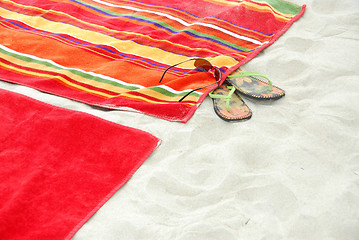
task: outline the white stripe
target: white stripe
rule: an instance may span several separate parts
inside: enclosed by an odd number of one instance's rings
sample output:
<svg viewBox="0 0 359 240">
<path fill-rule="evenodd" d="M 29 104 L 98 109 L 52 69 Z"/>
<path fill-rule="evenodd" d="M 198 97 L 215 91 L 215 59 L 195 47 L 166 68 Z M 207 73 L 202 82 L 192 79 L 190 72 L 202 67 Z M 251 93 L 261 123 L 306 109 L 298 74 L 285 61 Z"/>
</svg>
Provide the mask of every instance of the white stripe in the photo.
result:
<svg viewBox="0 0 359 240">
<path fill-rule="evenodd" d="M 105 79 L 111 81 L 119 83 L 124 85 L 131 86 L 139 88 L 144 88 L 144 86 L 133 84 L 126 83 L 117 79 L 107 76 L 100 74 L 95 73 L 93 72 L 89 72 L 76 68 L 69 68 L 56 63 L 51 60 L 47 59 L 40 58 L 33 55 L 22 53 L 16 51 L 8 48 L 0 44 L 0 48 L 1 48 L 6 51 L 16 54 L 24 56 L 41 61 L 50 63 L 50 64 L 54 65 L 63 69 L 70 70 L 74 70 L 87 74 Z"/>
<path fill-rule="evenodd" d="M 128 83 L 111 77 L 100 74 L 95 73 L 93 72 L 89 72 L 76 68 L 70 68 L 60 65 L 56 63 L 51 60 L 40 58 L 33 55 L 32 55 L 21 53 L 6 47 L 0 44 L 0 48 L 4 50 L 5 51 L 10 52 L 14 54 L 20 55 L 34 59 L 45 62 L 47 62 L 63 69 L 70 70 L 74 70 L 87 74 L 105 79 L 111 81 L 119 83 L 123 85 L 128 86 L 136 87 L 139 89 L 147 88 L 141 85 Z M 164 85 L 159 85 L 157 86 L 152 86 L 155 87 L 159 87 L 168 91 L 175 94 L 186 93 L 192 90 L 193 89 L 187 89 L 182 91 L 178 91 Z M 197 93 L 201 95 L 203 93 L 195 91 Z"/>
<path fill-rule="evenodd" d="M 175 94 L 186 93 L 187 93 L 193 90 L 194 89 L 187 89 L 182 91 L 178 91 L 171 88 L 165 85 L 160 85 L 156 86 L 153 87 L 159 87 L 163 89 L 167 90 Z M 195 91 L 194 92 L 200 95 L 201 95 L 204 93 Z M 151 88 L 150 86 L 149 88 Z"/>
<path fill-rule="evenodd" d="M 262 45 L 266 43 L 268 42 L 263 42 L 263 43 L 257 40 L 242 36 L 235 33 L 219 27 L 215 25 L 197 22 L 193 23 L 189 23 L 181 19 L 175 17 L 171 15 L 165 13 L 157 12 L 149 10 L 145 10 L 133 7 L 117 5 L 100 0 L 91 0 L 93 1 L 104 5 L 126 9 L 135 11 L 151 13 L 166 17 L 173 20 L 178 22 L 185 26 L 189 26 L 198 25 L 205 26 L 222 32 L 232 36 L 238 39 L 240 39 L 251 42 L 255 44 Z"/>
</svg>

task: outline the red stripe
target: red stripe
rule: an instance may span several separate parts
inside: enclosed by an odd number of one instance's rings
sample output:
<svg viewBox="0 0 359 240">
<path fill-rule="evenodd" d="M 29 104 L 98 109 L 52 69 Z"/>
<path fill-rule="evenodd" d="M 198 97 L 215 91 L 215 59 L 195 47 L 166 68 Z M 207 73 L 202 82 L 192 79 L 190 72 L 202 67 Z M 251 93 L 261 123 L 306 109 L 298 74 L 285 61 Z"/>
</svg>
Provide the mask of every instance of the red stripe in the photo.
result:
<svg viewBox="0 0 359 240">
<path fill-rule="evenodd" d="M 117 96 L 119 93 L 108 90 L 107 90 L 83 83 L 76 81 L 73 79 L 63 74 L 56 72 L 48 71 L 37 69 L 32 68 L 16 64 L 8 61 L 4 59 L 0 58 L 0 62 L 1 62 L 9 66 L 15 67 L 15 68 L 24 70 L 32 72 L 35 75 L 25 73 L 19 71 L 20 74 L 33 76 L 38 77 L 42 79 L 44 79 L 43 77 L 39 76 L 36 75 L 36 73 L 43 74 L 51 75 L 54 77 L 52 78 L 48 78 L 49 81 L 54 80 L 55 80 L 64 85 L 74 88 L 74 86 L 66 84 L 66 83 L 58 79 L 58 77 L 61 77 L 74 84 L 87 88 L 87 89 L 96 91 L 104 93 L 110 95 Z M 83 91 L 83 90 L 75 88 L 79 91 Z M 99 95 L 103 98 L 105 96 Z M 12 70 L 15 71 L 17 70 Z"/>
<path fill-rule="evenodd" d="M 69 35 L 63 34 L 61 36 L 45 31 L 36 29 L 21 22 L 15 21 L 11 21 L 26 28 L 28 28 L 31 30 L 25 30 L 18 26 L 14 25 L 9 22 L 0 20 L 1 26 L 5 29 L 12 31 L 17 31 L 23 35 L 23 38 L 28 38 L 25 34 L 30 34 L 48 38 L 52 40 L 55 40 L 61 43 L 72 47 L 79 48 L 85 51 L 99 56 L 108 60 L 125 60 L 132 63 L 147 69 L 158 69 L 153 66 L 154 65 L 160 66 L 164 69 L 168 67 L 167 65 L 160 63 L 150 59 L 142 58 L 138 56 L 130 54 L 125 54 L 119 51 L 115 48 L 110 46 L 104 45 L 95 45 L 89 42 L 84 41 L 73 37 Z M 85 46 L 89 44 L 91 46 Z M 140 61 L 144 59 L 146 61 Z M 5 33 L 5 31 L 1 33 Z"/>
<path fill-rule="evenodd" d="M 150 46 L 158 47 L 166 51 L 189 56 L 193 56 L 212 57 L 221 54 L 228 55 L 233 53 L 233 49 L 227 47 L 209 40 L 196 38 L 191 36 L 186 33 L 178 33 L 174 35 L 171 32 L 164 29 L 159 29 L 152 24 L 147 23 L 139 21 L 129 19 L 106 17 L 98 15 L 95 15 L 87 11 L 76 12 L 77 18 L 78 18 L 93 24 L 102 25 L 110 29 L 110 31 L 103 30 L 99 27 L 87 24 L 67 16 L 60 16 L 55 13 L 34 9 L 22 9 L 22 12 L 33 15 L 40 15 L 45 18 L 53 21 L 66 22 L 64 23 L 71 22 L 76 26 L 108 35 L 124 40 L 131 40 L 137 43 Z M 225 34 L 208 29 L 208 33 L 217 37 L 231 41 L 235 44 L 252 49 L 256 48 L 257 45 L 238 39 L 232 37 Z M 64 11 L 64 13 L 71 15 L 73 6 L 74 5 L 63 3 L 50 8 L 46 2 L 45 11 L 50 9 L 60 11 Z M 128 29 L 135 33 L 143 35 L 142 36 L 138 36 L 125 33 L 118 33 L 118 27 L 113 27 L 126 25 Z M 193 26 L 192 29 L 200 31 L 205 33 L 207 28 L 202 26 Z M 172 21 L 171 26 L 180 29 L 185 27 L 180 24 Z M 171 43 L 185 43 L 190 48 L 182 47 L 180 46 L 184 44 L 174 45 Z M 18 9 L 18 8 L 8 4 L 8 8 L 14 11 Z M 147 35 L 153 39 L 148 39 L 142 34 L 147 33 Z M 143 16 L 152 17 L 152 15 L 146 14 L 142 14 Z M 164 41 L 167 39 L 172 42 Z M 130 10 L 128 13 L 132 13 Z M 22 2 L 21 0 L 17 2 Z M 116 32 L 111 32 L 112 30 Z"/>
<path fill-rule="evenodd" d="M 131 92 L 127 92 L 126 94 L 130 94 L 136 96 L 142 97 L 152 101 L 154 101 L 162 103 L 172 103 L 175 101 L 169 101 L 163 100 L 147 95 L 141 93 L 136 91 L 129 91 Z M 181 103 L 189 103 L 194 104 L 197 102 L 193 101 L 184 101 Z"/>
</svg>

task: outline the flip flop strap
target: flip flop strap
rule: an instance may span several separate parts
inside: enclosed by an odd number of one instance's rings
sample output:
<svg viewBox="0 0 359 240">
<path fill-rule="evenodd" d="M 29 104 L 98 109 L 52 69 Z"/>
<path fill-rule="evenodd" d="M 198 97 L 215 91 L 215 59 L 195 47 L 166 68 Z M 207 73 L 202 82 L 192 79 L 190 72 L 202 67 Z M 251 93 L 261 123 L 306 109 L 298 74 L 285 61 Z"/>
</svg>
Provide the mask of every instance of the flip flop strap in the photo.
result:
<svg viewBox="0 0 359 240">
<path fill-rule="evenodd" d="M 236 90 L 235 87 L 231 86 L 227 86 L 227 88 L 231 90 L 228 94 L 229 95 L 225 95 L 213 94 L 214 89 L 213 91 L 209 93 L 209 96 L 212 98 L 227 99 L 226 104 L 226 108 L 228 112 L 232 112 L 230 110 L 229 104 L 233 94 L 235 91 Z"/>
<path fill-rule="evenodd" d="M 266 75 L 259 73 L 247 71 L 240 71 L 240 73 L 238 74 L 233 75 L 229 75 L 228 78 L 232 79 L 233 78 L 246 77 L 255 76 L 262 77 L 266 79 L 267 79 L 268 82 L 270 86 L 270 90 L 272 91 L 272 83 L 271 81 Z"/>
</svg>

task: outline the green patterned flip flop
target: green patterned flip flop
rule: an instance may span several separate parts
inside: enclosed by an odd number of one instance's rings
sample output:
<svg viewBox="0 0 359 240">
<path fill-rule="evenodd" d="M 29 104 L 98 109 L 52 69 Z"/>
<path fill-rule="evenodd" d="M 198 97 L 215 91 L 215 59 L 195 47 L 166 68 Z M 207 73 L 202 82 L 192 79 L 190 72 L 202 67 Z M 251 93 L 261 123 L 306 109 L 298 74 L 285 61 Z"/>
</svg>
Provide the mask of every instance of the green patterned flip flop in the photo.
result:
<svg viewBox="0 0 359 240">
<path fill-rule="evenodd" d="M 248 119 L 252 117 L 252 112 L 249 108 L 244 102 L 239 95 L 235 94 L 236 89 L 232 86 L 231 86 L 224 82 L 221 86 L 211 92 L 209 95 L 212 98 L 213 102 L 214 109 L 217 115 L 223 120 L 231 122 L 239 121 Z"/>
<path fill-rule="evenodd" d="M 284 90 L 272 85 L 272 83 L 268 77 L 262 74 L 253 72 L 243 71 L 238 69 L 227 77 L 227 81 L 231 84 L 242 94 L 248 97 L 255 99 L 263 100 L 278 99 L 284 96 L 285 92 Z M 263 81 L 254 77 L 261 77 L 267 79 L 268 83 Z"/>
</svg>

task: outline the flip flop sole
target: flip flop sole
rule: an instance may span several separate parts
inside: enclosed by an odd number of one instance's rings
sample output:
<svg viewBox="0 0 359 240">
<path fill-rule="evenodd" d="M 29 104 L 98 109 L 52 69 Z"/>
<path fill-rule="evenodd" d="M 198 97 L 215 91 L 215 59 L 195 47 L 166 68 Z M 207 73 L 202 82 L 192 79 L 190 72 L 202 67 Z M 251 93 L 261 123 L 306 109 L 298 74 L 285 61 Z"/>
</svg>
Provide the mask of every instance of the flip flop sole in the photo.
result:
<svg viewBox="0 0 359 240">
<path fill-rule="evenodd" d="M 252 111 L 250 109 L 241 98 L 238 94 L 233 94 L 229 104 L 230 108 L 230 112 L 228 111 L 226 107 L 226 103 L 227 99 L 215 98 L 212 99 L 215 112 L 222 120 L 230 122 L 241 121 L 250 119 L 252 115 Z M 223 95 L 227 95 L 231 91 L 227 88 L 226 84 L 223 84 L 213 92 L 214 94 Z"/>
<path fill-rule="evenodd" d="M 280 98 L 284 96 L 286 92 L 282 89 L 278 87 L 273 85 L 272 87 L 272 91 L 270 90 L 270 86 L 268 83 L 261 80 L 257 78 L 253 77 L 249 77 L 227 78 L 226 80 L 236 88 L 239 92 L 247 97 L 254 98 L 252 99 L 267 100 L 275 100 Z M 240 70 L 236 70 L 236 71 L 232 73 L 232 75 L 239 74 L 240 74 Z"/>
</svg>

